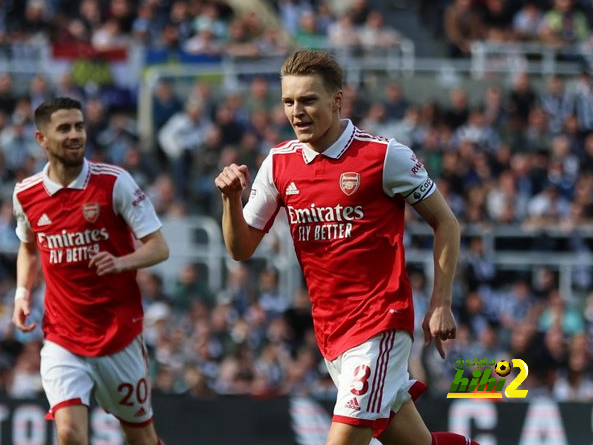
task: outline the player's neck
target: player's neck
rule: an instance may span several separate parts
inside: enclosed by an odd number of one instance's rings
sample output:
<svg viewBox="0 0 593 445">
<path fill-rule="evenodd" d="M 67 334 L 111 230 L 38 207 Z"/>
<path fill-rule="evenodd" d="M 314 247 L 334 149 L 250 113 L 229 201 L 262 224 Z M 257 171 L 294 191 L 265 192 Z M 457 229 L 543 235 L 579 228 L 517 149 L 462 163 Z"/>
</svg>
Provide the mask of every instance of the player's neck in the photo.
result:
<svg viewBox="0 0 593 445">
<path fill-rule="evenodd" d="M 73 166 L 67 166 L 60 163 L 50 163 L 48 174 L 49 177 L 52 181 L 65 187 L 72 183 L 79 175 L 83 167 L 83 162 L 79 165 Z"/>
<path fill-rule="evenodd" d="M 322 153 L 334 144 L 340 137 L 346 128 L 348 122 L 340 120 L 337 123 L 332 125 L 325 134 L 325 135 L 313 144 L 309 144 L 310 148 L 318 153 Z"/>
</svg>

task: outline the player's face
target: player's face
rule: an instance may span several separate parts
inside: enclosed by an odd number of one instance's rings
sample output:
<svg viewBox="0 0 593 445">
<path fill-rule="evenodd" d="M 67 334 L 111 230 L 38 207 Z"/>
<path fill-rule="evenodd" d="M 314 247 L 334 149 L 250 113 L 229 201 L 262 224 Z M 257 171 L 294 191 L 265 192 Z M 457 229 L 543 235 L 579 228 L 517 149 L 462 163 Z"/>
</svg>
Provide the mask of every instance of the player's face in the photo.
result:
<svg viewBox="0 0 593 445">
<path fill-rule="evenodd" d="M 316 75 L 309 76 L 285 76 L 282 80 L 282 99 L 285 113 L 299 141 L 308 144 L 317 152 L 322 152 L 334 143 L 339 136 L 341 131 L 339 111 L 342 98 L 341 90 L 333 92 L 326 88 L 320 76 Z"/>
<path fill-rule="evenodd" d="M 85 152 L 86 132 L 82 114 L 80 110 L 74 109 L 66 109 L 55 111 L 52 115 L 49 123 L 36 133 L 36 138 L 39 143 L 46 151 L 50 162 L 56 162 L 61 164 L 66 167 L 77 167 L 82 165 Z"/>
</svg>

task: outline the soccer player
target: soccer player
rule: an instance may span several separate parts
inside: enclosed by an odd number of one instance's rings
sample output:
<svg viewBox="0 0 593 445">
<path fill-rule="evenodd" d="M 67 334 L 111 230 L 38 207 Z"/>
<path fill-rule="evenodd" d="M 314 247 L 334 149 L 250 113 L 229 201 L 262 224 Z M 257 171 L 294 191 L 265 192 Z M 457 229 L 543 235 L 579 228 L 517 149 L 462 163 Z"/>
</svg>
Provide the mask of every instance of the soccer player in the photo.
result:
<svg viewBox="0 0 593 445">
<path fill-rule="evenodd" d="M 48 162 L 42 171 L 17 184 L 13 196 L 17 235 L 21 241 L 17 259 L 17 284 L 13 321 L 18 328 L 27 333 L 36 327 L 26 319 L 30 314 L 30 292 L 41 262 L 46 287 L 44 305 L 43 329 L 45 341 L 41 353 L 41 377 L 50 408 L 47 419 L 55 419 L 59 445 L 88 445 L 88 409 L 92 393 L 100 405 L 119 419 L 128 445 L 162 445 L 153 425 L 147 356 L 142 337 L 143 315 L 140 292 L 136 280 L 136 270 L 168 259 L 169 249 L 160 229 L 161 225 L 152 205 L 127 172 L 115 166 L 85 160 L 86 133 L 81 104 L 76 100 L 61 97 L 46 101 L 35 109 L 36 139 L 47 155 Z M 141 242 L 136 250 L 134 236 Z"/>
<path fill-rule="evenodd" d="M 373 436 L 386 445 L 475 445 L 474 441 L 453 433 L 430 433 L 412 401 L 426 389 L 425 385 L 410 378 L 407 370 L 413 331 L 413 301 L 405 264 L 403 241 L 405 203 L 412 205 L 434 230 L 434 287 L 429 307 L 423 322 L 425 345 L 434 340 L 440 355 L 444 358 L 443 341 L 455 338 L 456 324 L 451 310 L 452 284 L 459 253 L 460 228 L 456 219 L 423 166 L 410 149 L 394 140 L 370 135 L 339 116 L 342 103 L 342 70 L 335 58 L 325 51 L 301 50 L 288 57 L 281 68 L 282 103 L 297 138 L 272 148 L 256 176 L 248 202 L 243 209 L 241 195 L 249 183 L 247 166 L 232 164 L 225 167 L 215 180 L 223 201 L 222 225 L 226 247 L 236 261 L 251 257 L 282 206 L 286 209 L 295 248 L 310 294 L 316 339 L 338 392 L 326 445 L 367 445 Z"/>
</svg>

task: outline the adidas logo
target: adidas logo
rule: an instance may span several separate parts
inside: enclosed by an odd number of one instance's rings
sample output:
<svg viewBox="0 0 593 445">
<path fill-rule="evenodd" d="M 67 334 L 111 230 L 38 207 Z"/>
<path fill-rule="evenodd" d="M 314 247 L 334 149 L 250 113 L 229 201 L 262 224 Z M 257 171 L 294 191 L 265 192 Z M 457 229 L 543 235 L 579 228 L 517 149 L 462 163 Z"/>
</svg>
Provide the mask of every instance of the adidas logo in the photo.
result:
<svg viewBox="0 0 593 445">
<path fill-rule="evenodd" d="M 38 220 L 37 222 L 37 226 L 46 226 L 52 224 L 52 222 L 45 212 Z"/>
<path fill-rule="evenodd" d="M 360 407 L 358 402 L 356 398 L 354 398 L 352 399 L 346 403 L 345 408 L 350 409 L 357 411 L 360 411 Z"/>
<path fill-rule="evenodd" d="M 291 182 L 286 189 L 286 195 L 295 195 L 300 193 L 294 182 Z"/>
<path fill-rule="evenodd" d="M 146 411 L 143 406 L 135 413 L 134 417 L 140 417 L 145 416 L 147 412 Z"/>
</svg>

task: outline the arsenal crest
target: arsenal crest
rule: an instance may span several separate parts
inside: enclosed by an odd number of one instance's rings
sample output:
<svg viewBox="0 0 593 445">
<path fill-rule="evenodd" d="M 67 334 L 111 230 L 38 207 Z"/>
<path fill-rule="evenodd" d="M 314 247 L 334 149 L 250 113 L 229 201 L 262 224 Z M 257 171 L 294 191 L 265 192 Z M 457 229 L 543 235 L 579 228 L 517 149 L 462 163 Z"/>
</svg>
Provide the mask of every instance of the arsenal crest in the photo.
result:
<svg viewBox="0 0 593 445">
<path fill-rule="evenodd" d="M 99 216 L 100 212 L 100 207 L 98 203 L 95 202 L 91 203 L 87 203 L 83 204 L 82 209 L 83 215 L 86 221 L 90 223 L 96 222 Z"/>
<path fill-rule="evenodd" d="M 340 179 L 340 187 L 343 193 L 349 196 L 353 194 L 359 188 L 360 182 L 360 174 L 355 172 L 346 172 L 341 174 Z"/>
</svg>

